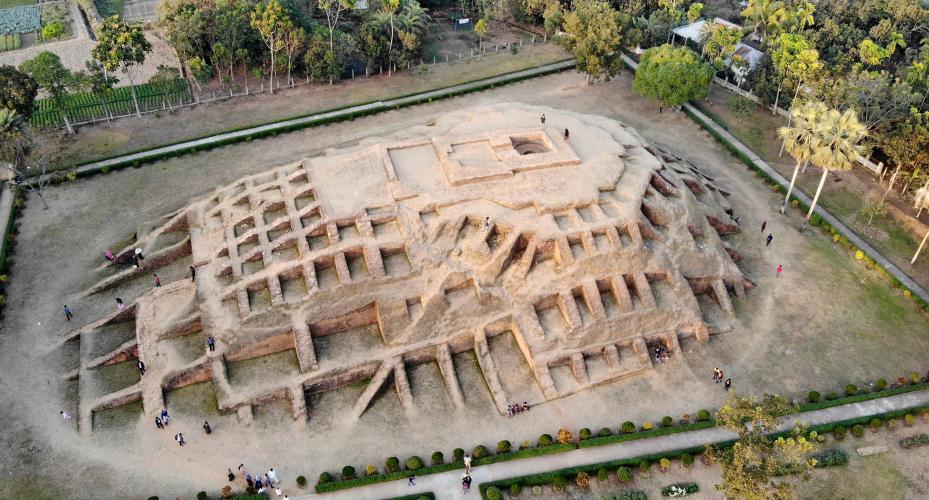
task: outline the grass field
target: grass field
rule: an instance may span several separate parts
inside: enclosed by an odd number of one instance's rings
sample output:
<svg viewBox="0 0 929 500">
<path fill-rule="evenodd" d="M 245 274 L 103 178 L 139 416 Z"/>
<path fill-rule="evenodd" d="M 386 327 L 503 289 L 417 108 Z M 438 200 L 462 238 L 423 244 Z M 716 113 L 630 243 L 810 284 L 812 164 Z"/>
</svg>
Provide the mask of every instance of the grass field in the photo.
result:
<svg viewBox="0 0 929 500">
<path fill-rule="evenodd" d="M 30 5 L 36 3 L 34 0 L 0 0 L 0 9 L 26 5 Z"/>
</svg>

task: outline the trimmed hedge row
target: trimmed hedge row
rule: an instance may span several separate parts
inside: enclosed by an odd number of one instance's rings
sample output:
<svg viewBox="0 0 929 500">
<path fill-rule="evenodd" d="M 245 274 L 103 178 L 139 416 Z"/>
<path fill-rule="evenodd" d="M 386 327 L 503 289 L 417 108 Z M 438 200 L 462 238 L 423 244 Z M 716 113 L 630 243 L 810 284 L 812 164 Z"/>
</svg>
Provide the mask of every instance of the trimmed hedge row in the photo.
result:
<svg viewBox="0 0 929 500">
<path fill-rule="evenodd" d="M 535 448 L 531 448 L 473 459 L 472 466 L 487 465 L 512 460 L 561 453 L 576 449 L 576 445 L 572 443 L 565 443 Z M 397 471 L 337 481 L 327 481 L 316 485 L 314 490 L 318 493 L 323 493 L 384 482 L 408 478 L 414 471 L 408 470 L 402 471 Z M 458 469 L 464 469 L 462 460 L 450 463 L 426 466 L 416 469 L 415 474 L 420 476 L 445 472 Z"/>
<path fill-rule="evenodd" d="M 115 157 L 90 160 L 73 165 L 76 167 L 129 156 L 221 135 L 233 133 L 254 128 L 267 127 L 316 115 L 321 116 L 317 119 L 261 131 L 248 135 L 231 138 L 206 145 L 192 146 L 173 151 L 149 155 L 140 159 L 119 161 L 105 168 L 101 167 L 82 171 L 77 176 L 82 177 L 171 158 L 214 148 L 303 129 L 333 123 L 350 120 L 372 114 L 482 91 L 500 86 L 567 70 L 574 67 L 556 67 L 537 73 L 517 76 L 513 74 L 536 69 L 530 68 L 500 75 L 491 78 L 513 76 L 505 81 L 488 83 L 476 87 L 452 91 L 447 89 L 473 84 L 487 78 L 474 80 L 430 91 L 398 96 L 385 100 L 379 100 L 347 105 L 315 113 L 298 115 L 268 123 L 231 128 L 224 131 L 164 144 L 154 148 L 142 148 L 121 154 Z M 351 113 L 338 113 L 343 110 L 366 106 L 371 106 Z M 549 64 L 553 65 L 566 61 L 562 60 Z M 434 94 L 427 97 L 423 94 Z"/>
<path fill-rule="evenodd" d="M 806 403 L 800 404 L 800 412 L 812 411 L 837 406 L 870 400 L 929 388 L 929 382 L 919 382 L 921 383 L 890 388 L 873 392 L 857 394 L 836 399 Z"/>
<path fill-rule="evenodd" d="M 907 449 L 922 446 L 929 444 L 929 435 L 925 434 L 920 434 L 913 436 L 900 440 L 899 444 L 902 448 Z"/>
<path fill-rule="evenodd" d="M 426 493 L 414 494 L 399 497 L 395 497 L 388 500 L 434 500 L 435 496 L 433 492 L 424 492 Z"/>
<path fill-rule="evenodd" d="M 666 427 L 645 431 L 641 431 L 629 434 L 620 434 L 603 437 L 596 437 L 580 441 L 579 448 L 585 448 L 613 444 L 629 441 L 651 438 L 683 432 L 700 430 L 712 428 L 716 425 L 713 420 L 685 424 L 673 427 Z"/>
<path fill-rule="evenodd" d="M 681 497 L 693 494 L 699 492 L 699 487 L 697 483 L 693 482 L 689 482 L 685 483 L 679 483 L 666 486 L 661 489 L 661 495 L 667 497 Z"/>
</svg>

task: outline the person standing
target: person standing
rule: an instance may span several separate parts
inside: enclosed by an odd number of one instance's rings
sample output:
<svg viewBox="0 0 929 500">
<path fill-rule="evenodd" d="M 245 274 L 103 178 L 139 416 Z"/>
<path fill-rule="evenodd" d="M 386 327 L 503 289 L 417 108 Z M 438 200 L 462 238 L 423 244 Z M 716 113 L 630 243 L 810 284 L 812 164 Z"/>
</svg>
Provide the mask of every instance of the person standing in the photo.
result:
<svg viewBox="0 0 929 500">
<path fill-rule="evenodd" d="M 720 370 L 718 370 L 718 378 L 716 379 L 716 383 L 720 383 L 723 382 L 724 378 L 724 375 L 722 371 Z"/>
<path fill-rule="evenodd" d="M 231 469 L 230 467 L 228 470 L 227 477 L 229 482 L 233 482 L 235 479 L 235 475 Z"/>
<path fill-rule="evenodd" d="M 115 261 L 115 257 L 112 251 L 108 249 L 105 252 L 105 256 L 106 260 L 110 262 L 114 262 Z"/>
<path fill-rule="evenodd" d="M 160 278 L 157 274 L 154 274 L 154 281 L 155 287 L 160 287 L 162 286 Z"/>
<path fill-rule="evenodd" d="M 411 474 L 408 479 L 408 486 L 415 486 L 415 481 L 416 477 L 415 474 Z"/>
<path fill-rule="evenodd" d="M 155 424 L 158 429 L 164 429 L 164 424 L 160 416 L 156 416 L 155 419 Z"/>
<path fill-rule="evenodd" d="M 216 342 L 214 336 L 209 336 L 207 342 L 208 348 L 210 352 L 214 352 L 215 350 L 215 346 Z"/>
<path fill-rule="evenodd" d="M 117 308 L 118 311 L 122 311 L 125 307 L 125 306 L 122 299 L 119 297 L 118 297 L 114 300 L 116 300 Z"/>
<path fill-rule="evenodd" d="M 718 367 L 713 369 L 713 376 L 714 382 L 718 382 L 719 378 L 720 370 Z"/>
<path fill-rule="evenodd" d="M 207 435 L 209 435 L 213 432 L 212 431 L 210 424 L 209 425 L 208 421 L 205 421 L 202 427 Z"/>
<path fill-rule="evenodd" d="M 272 482 L 272 484 L 280 482 L 278 478 L 277 474 L 274 468 L 270 468 L 270 469 L 267 474 L 270 479 Z"/>
<path fill-rule="evenodd" d="M 252 476 L 248 473 L 246 473 L 245 476 L 246 483 L 249 488 L 253 488 L 254 486 L 253 480 Z"/>
<path fill-rule="evenodd" d="M 71 311 L 67 305 L 64 305 L 64 306 L 63 310 L 66 317 L 67 321 L 71 321 L 73 315 Z"/>
<path fill-rule="evenodd" d="M 778 278 L 781 274 L 783 270 L 783 269 L 782 265 L 779 264 L 776 269 L 776 275 Z"/>
<path fill-rule="evenodd" d="M 773 239 L 773 234 L 771 234 L 769 233 L 766 239 L 766 247 L 770 245 Z"/>
<path fill-rule="evenodd" d="M 540 121 L 543 129 L 546 121 L 546 115 L 543 113 L 540 118 Z"/>
<path fill-rule="evenodd" d="M 145 365 L 143 361 L 139 360 L 137 364 L 138 370 L 139 368 L 140 375 L 144 375 L 145 373 Z"/>
<path fill-rule="evenodd" d="M 185 441 L 182 433 L 179 433 L 175 436 L 175 440 L 180 444 L 178 445 L 182 447 L 185 445 Z"/>
<path fill-rule="evenodd" d="M 169 423 L 170 417 L 166 409 L 163 409 L 160 416 L 164 425 L 167 426 Z"/>
<path fill-rule="evenodd" d="M 471 468 L 471 463 L 472 459 L 471 459 L 470 455 L 465 455 L 463 461 L 464 459 L 465 470 L 467 474 L 470 474 Z"/>
<path fill-rule="evenodd" d="M 564 140 L 567 141 L 568 141 L 569 137 L 569 130 L 566 128 L 564 131 Z"/>
<path fill-rule="evenodd" d="M 767 225 L 767 220 L 764 220 L 761 226 L 761 232 L 764 233 Z"/>
<path fill-rule="evenodd" d="M 725 390 L 727 391 L 731 388 L 732 382 L 731 378 L 727 378 L 724 385 Z"/>
<path fill-rule="evenodd" d="M 196 270 L 193 266 L 189 266 L 190 273 L 191 277 L 191 281 L 194 282 L 195 280 L 196 274 Z"/>
</svg>

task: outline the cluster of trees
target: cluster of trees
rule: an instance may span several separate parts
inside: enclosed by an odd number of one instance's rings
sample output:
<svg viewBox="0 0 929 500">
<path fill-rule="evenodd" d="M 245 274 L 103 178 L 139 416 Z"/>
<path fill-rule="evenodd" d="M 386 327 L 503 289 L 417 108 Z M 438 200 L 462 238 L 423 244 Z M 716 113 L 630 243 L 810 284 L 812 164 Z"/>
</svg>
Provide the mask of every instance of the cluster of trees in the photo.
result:
<svg viewBox="0 0 929 500">
<path fill-rule="evenodd" d="M 314 80 L 332 82 L 345 76 L 353 61 L 362 61 L 368 69 L 392 71 L 420 60 L 423 38 L 431 21 L 428 11 L 416 0 L 381 0 L 375 8 L 356 9 L 356 0 L 315 0 L 308 2 L 281 0 L 171 0 L 163 4 L 161 24 L 182 62 L 197 81 L 204 82 L 217 75 L 226 85 L 247 84 L 248 75 L 260 80 L 269 78 L 272 90 L 280 86 L 280 75 L 285 75 L 285 86 L 292 83 L 294 74 L 303 74 Z M 242 82 L 236 80 L 237 69 L 243 69 Z"/>
</svg>

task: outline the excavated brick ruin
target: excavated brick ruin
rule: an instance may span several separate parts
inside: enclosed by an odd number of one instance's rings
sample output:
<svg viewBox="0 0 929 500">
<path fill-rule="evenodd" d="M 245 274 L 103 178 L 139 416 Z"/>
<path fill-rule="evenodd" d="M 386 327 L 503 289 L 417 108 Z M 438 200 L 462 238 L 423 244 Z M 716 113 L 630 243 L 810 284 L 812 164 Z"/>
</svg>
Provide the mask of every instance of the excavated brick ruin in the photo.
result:
<svg viewBox="0 0 929 500">
<path fill-rule="evenodd" d="M 144 234 L 119 254 L 111 274 L 87 291 L 91 294 L 120 287 L 179 259 L 188 259 L 197 270 L 196 281 L 179 280 L 143 294 L 118 312 L 69 334 L 68 341 L 99 334 L 106 325 L 132 321 L 136 337 L 99 358 L 82 355 L 81 366 L 66 377 L 80 381 L 79 425 L 83 432 L 91 432 L 94 412 L 141 400 L 147 416 L 164 408 L 166 391 L 212 380 L 221 413 L 237 412 L 241 421 L 250 422 L 253 406 L 276 400 L 289 401 L 295 419 L 307 419 L 306 395 L 368 381 L 352 412 L 360 418 L 384 384 L 393 386 L 404 408 L 415 405 L 407 377 L 407 366 L 436 361 L 453 404 L 465 404 L 451 355 L 473 349 L 498 411 L 504 413 L 508 399 L 489 348 L 488 337 L 513 334 L 539 388 L 544 402 L 653 368 L 652 347 L 661 344 L 673 355 L 680 353 L 680 339 L 692 337 L 705 342 L 734 313 L 730 296 L 742 297 L 751 284 L 737 267 L 738 253 L 719 237 L 740 230 L 727 213 L 729 194 L 692 164 L 647 144 L 635 131 L 605 118 L 513 105 L 464 110 L 405 133 L 404 138 L 378 139 L 248 176 L 192 203 Z M 295 350 L 301 373 L 254 388 L 233 389 L 226 374 L 226 363 L 284 351 Z M 136 358 L 144 360 L 148 371 L 139 383 L 106 395 L 93 394 L 82 381 L 91 369 Z M 376 328 L 380 341 L 336 356 L 317 353 L 316 340 L 366 326 Z M 160 347 L 165 340 L 184 335 L 202 336 L 203 351 L 192 361 L 177 361 Z M 165 235 L 174 235 L 172 244 L 150 251 L 140 269 L 127 265 L 133 248 L 151 249 Z M 577 384 L 560 388 L 549 372 L 558 365 L 569 365 Z M 706 315 L 696 297 L 709 296 L 720 314 Z M 205 349 L 208 336 L 216 337 L 216 352 Z M 599 357 L 596 370 L 588 369 L 590 359 Z M 571 130 L 570 141 L 562 139 L 565 126 Z M 548 114 L 544 128 L 537 117 Z"/>
</svg>

